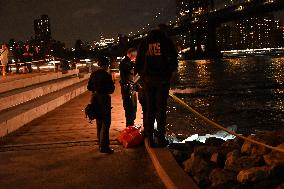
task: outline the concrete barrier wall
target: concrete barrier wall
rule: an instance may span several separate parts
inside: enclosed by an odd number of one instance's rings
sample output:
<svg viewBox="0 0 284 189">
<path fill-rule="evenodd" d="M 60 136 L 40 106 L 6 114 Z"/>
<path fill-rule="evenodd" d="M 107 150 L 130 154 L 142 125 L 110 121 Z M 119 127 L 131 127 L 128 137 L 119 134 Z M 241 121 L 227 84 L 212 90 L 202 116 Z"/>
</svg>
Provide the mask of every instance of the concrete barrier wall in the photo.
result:
<svg viewBox="0 0 284 189">
<path fill-rule="evenodd" d="M 33 77 L 22 78 L 5 82 L 0 83 L 0 93 L 6 92 L 15 89 L 22 88 L 40 83 L 52 80 L 70 76 L 75 74 L 79 74 L 77 72 L 77 70 L 69 70 L 68 73 L 64 74 L 63 74 L 60 72 L 54 73 L 50 72 L 45 74 L 39 75 L 37 75 Z"/>
<path fill-rule="evenodd" d="M 15 94 L 8 96 L 0 98 L 0 111 L 6 109 L 20 104 L 36 98 L 42 96 L 46 95 L 72 85 L 81 81 L 80 80 L 78 77 L 74 77 L 67 80 L 60 81 L 55 83 L 48 84 L 44 86 L 40 86 L 31 90 L 25 91 L 21 93 Z M 84 79 L 88 79 L 86 78 L 84 77 Z"/>
<path fill-rule="evenodd" d="M 2 137 L 16 130 L 35 119 L 51 111 L 67 102 L 83 93 L 87 91 L 86 84 L 82 85 L 79 86 L 79 87 L 69 91 L 51 100 L 40 105 L 35 105 L 34 107 L 30 107 L 20 113 L 19 113 L 13 117 L 8 118 L 1 121 L 0 126 L 0 137 Z"/>
</svg>

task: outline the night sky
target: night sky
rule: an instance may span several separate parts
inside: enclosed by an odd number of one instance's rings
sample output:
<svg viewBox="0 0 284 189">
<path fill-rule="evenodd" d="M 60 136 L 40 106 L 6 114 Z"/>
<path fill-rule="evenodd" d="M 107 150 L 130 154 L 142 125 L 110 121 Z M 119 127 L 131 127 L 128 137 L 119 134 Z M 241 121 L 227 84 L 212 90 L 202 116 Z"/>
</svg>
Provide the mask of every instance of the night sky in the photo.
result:
<svg viewBox="0 0 284 189">
<path fill-rule="evenodd" d="M 11 38 L 15 38 L 17 40 L 25 40 L 34 35 L 33 24 L 33 20 L 40 17 L 41 14 L 45 14 L 49 15 L 51 22 L 51 30 L 53 38 L 60 41 L 65 42 L 68 47 L 73 47 L 75 43 L 75 40 L 80 39 L 84 41 L 91 41 L 99 38 L 100 34 L 103 33 L 105 37 L 116 37 L 118 33 L 128 33 L 143 27 L 149 23 L 154 23 L 153 18 L 158 12 L 162 12 L 159 21 L 162 22 L 166 22 L 175 16 L 175 0 L 155 0 L 151 1 L 147 0 L 135 0 L 131 1 L 127 0 L 45 0 L 0 0 L 0 21 L 1 25 L 0 30 L 0 42 L 7 41 Z"/>
<path fill-rule="evenodd" d="M 131 1 L 127 0 L 0 0 L 0 42 L 6 42 L 11 38 L 15 38 L 16 41 L 29 39 L 32 36 L 34 36 L 33 24 L 33 20 L 40 17 L 40 15 L 45 14 L 49 15 L 51 22 L 51 27 L 52 37 L 55 39 L 66 43 L 67 47 L 73 47 L 75 43 L 75 40 L 80 39 L 84 41 L 91 41 L 99 39 L 100 34 L 104 34 L 105 37 L 116 37 L 118 33 L 126 34 L 138 30 L 138 28 L 142 28 L 148 24 L 157 25 L 157 23 L 165 23 L 170 20 L 175 16 L 175 0 L 135 0 Z M 154 16 L 161 12 L 160 17 L 154 21 Z M 276 15 L 283 17 L 283 12 Z"/>
</svg>

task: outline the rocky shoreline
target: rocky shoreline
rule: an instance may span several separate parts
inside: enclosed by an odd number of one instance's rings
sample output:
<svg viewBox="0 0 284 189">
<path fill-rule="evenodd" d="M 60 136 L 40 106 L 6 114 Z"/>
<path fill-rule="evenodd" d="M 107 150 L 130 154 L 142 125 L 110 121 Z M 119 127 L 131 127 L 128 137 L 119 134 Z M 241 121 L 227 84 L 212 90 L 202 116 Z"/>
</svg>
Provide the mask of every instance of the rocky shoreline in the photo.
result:
<svg viewBox="0 0 284 189">
<path fill-rule="evenodd" d="M 254 189 L 284 189 L 284 153 L 278 152 L 237 138 L 225 141 L 218 138 L 209 138 L 203 143 L 196 141 L 181 143 L 174 143 L 169 146 L 169 148 L 179 165 L 191 176 L 201 189 Z M 277 130 L 279 131 L 264 132 L 249 136 L 247 137 L 266 144 L 284 149 L 284 130 Z"/>
</svg>

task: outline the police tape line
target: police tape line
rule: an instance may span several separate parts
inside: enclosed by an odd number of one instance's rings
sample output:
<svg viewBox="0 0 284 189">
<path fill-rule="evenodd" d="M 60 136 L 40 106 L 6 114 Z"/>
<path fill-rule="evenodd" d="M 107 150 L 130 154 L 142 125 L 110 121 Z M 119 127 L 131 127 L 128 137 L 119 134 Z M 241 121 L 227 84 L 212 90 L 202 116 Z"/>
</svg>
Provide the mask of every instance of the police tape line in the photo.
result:
<svg viewBox="0 0 284 189">
<path fill-rule="evenodd" d="M 217 128 L 227 132 L 230 134 L 231 134 L 246 141 L 248 141 L 255 144 L 271 149 L 276 151 L 284 153 L 284 149 L 278 148 L 279 147 L 274 147 L 258 141 L 245 137 L 234 132 L 212 121 L 198 112 L 192 108 L 182 100 L 176 96 L 172 93 L 170 91 L 169 96 L 173 98 L 173 100 L 180 104 L 196 116 L 204 121 L 210 125 Z"/>
</svg>

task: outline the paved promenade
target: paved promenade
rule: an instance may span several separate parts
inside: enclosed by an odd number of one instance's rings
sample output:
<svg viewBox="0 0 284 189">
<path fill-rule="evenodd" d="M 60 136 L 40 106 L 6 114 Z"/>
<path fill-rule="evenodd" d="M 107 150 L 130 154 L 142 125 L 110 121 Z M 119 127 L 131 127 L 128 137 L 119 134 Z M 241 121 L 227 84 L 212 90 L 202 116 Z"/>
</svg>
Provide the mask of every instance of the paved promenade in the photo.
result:
<svg viewBox="0 0 284 189">
<path fill-rule="evenodd" d="M 86 93 L 72 100 L 66 104 L 27 125 L 3 140 L 0 145 L 0 189 L 39 188 L 61 189 L 64 188 L 93 188 L 97 189 L 104 188 L 121 188 L 140 189 L 165 188 L 163 184 L 156 173 L 148 154 L 143 146 L 133 149 L 124 149 L 115 139 L 118 134 L 125 126 L 124 110 L 123 109 L 118 82 L 116 82 L 116 90 L 112 97 L 112 122 L 110 134 L 111 142 L 111 147 L 115 149 L 115 153 L 110 155 L 99 153 L 96 137 L 96 130 L 95 123 L 89 124 L 82 111 L 90 98 L 90 93 Z M 141 124 L 141 107 L 139 107 L 137 124 Z"/>
</svg>

